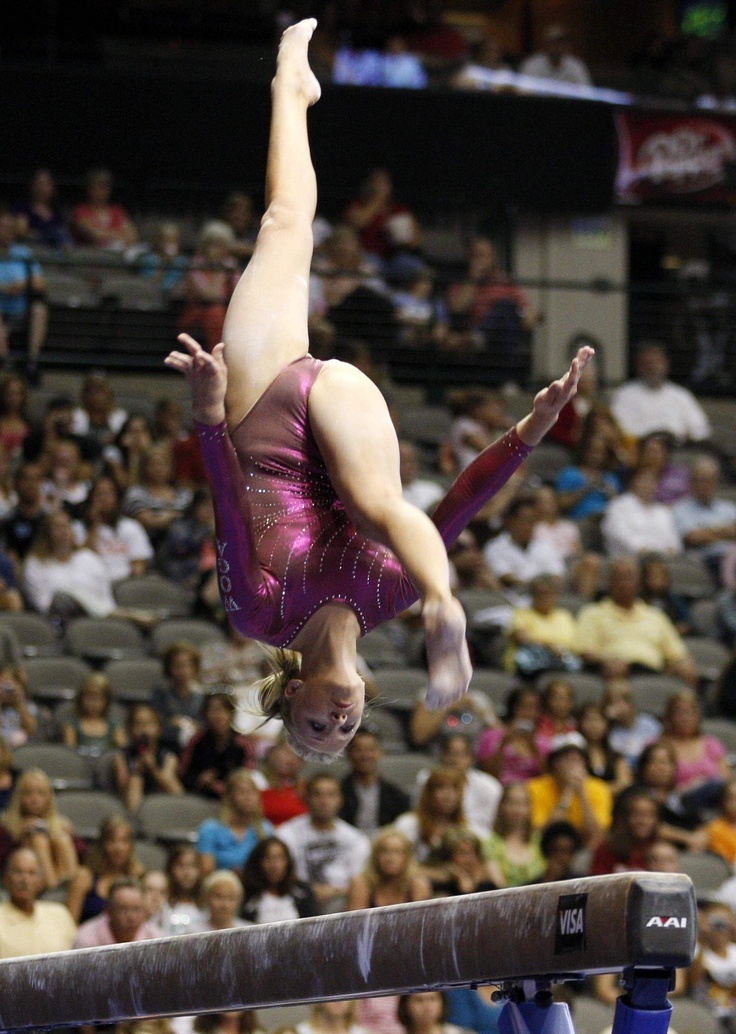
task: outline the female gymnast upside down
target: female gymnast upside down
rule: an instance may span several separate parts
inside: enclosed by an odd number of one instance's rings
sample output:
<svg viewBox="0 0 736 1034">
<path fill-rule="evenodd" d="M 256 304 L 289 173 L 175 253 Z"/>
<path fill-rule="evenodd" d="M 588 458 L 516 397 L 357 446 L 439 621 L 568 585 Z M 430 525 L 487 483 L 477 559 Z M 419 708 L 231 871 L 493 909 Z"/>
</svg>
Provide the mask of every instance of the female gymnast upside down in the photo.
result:
<svg viewBox="0 0 736 1034">
<path fill-rule="evenodd" d="M 355 368 L 337 361 L 321 362 L 308 355 L 308 291 L 317 190 L 307 134 L 307 108 L 319 99 L 321 89 L 309 66 L 306 51 L 317 22 L 308 19 L 288 29 L 282 38 L 274 81 L 266 189 L 267 206 L 252 259 L 232 295 L 224 328 L 224 341 L 207 354 L 189 335 L 178 337 L 185 350 L 172 352 L 164 362 L 186 375 L 191 390 L 193 415 L 215 503 L 220 592 L 231 623 L 242 633 L 279 648 L 279 670 L 262 684 L 261 700 L 264 716 L 281 716 L 293 746 L 304 756 L 326 757 L 342 751 L 361 721 L 365 692 L 355 664 L 358 638 L 421 599 L 429 669 L 427 707 L 442 708 L 466 693 L 471 673 L 462 607 L 450 592 L 447 550 L 471 518 L 503 484 L 555 422 L 560 410 L 575 392 L 580 371 L 594 353 L 583 347 L 565 375 L 535 396 L 532 412 L 464 471 L 430 519 L 402 499 L 397 438 L 383 398 L 374 384 Z"/>
</svg>

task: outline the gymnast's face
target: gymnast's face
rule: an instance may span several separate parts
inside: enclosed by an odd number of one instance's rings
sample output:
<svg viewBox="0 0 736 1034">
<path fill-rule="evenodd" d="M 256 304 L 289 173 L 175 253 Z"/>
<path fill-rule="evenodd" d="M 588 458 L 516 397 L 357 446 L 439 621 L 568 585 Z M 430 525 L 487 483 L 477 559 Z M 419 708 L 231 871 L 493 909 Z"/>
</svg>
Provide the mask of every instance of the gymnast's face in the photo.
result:
<svg viewBox="0 0 736 1034">
<path fill-rule="evenodd" d="M 291 698 L 291 724 L 293 732 L 302 743 L 310 749 L 322 753 L 340 753 L 352 738 L 361 721 L 365 698 L 365 685 L 356 672 L 353 680 L 339 684 L 333 680 L 322 676 L 311 676 L 305 679 L 292 679 L 285 689 L 286 696 Z"/>
</svg>

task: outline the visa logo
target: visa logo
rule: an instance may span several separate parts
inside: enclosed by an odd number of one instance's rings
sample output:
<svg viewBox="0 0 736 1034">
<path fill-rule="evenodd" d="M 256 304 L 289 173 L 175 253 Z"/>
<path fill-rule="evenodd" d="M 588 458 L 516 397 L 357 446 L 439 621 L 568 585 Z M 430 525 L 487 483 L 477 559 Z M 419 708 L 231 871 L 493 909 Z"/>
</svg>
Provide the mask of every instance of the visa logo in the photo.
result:
<svg viewBox="0 0 736 1034">
<path fill-rule="evenodd" d="M 584 933 L 584 908 L 573 908 L 562 912 L 559 916 L 560 924 L 560 933 L 565 936 L 573 934 L 580 934 Z"/>
</svg>

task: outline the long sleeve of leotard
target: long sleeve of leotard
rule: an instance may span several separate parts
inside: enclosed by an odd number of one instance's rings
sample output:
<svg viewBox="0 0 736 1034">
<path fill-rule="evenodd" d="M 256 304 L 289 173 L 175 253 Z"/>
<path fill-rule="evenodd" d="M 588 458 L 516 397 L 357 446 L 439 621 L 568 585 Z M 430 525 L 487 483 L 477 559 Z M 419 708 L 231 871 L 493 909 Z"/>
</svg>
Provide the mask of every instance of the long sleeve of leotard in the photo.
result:
<svg viewBox="0 0 736 1034">
<path fill-rule="evenodd" d="M 243 474 L 225 422 L 217 425 L 206 425 L 195 422 L 194 426 L 197 434 L 206 473 L 212 494 L 215 514 L 218 560 L 218 582 L 227 607 L 227 597 L 240 601 L 246 600 L 256 592 L 262 581 L 262 575 L 256 552 L 250 516 L 250 507 Z"/>
<path fill-rule="evenodd" d="M 432 519 L 439 531 L 446 547 L 450 547 L 479 510 L 492 498 L 531 453 L 532 447 L 524 444 L 513 428 L 501 438 L 483 450 L 475 460 L 460 474 L 432 515 Z"/>
</svg>

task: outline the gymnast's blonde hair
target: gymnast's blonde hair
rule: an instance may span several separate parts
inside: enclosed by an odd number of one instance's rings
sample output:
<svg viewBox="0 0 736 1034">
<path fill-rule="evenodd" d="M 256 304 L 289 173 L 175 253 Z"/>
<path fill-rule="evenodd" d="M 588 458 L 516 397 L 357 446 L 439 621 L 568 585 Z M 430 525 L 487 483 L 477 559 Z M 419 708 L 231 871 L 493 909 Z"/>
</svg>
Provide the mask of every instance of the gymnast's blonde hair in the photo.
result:
<svg viewBox="0 0 736 1034">
<path fill-rule="evenodd" d="M 258 683 L 258 697 L 261 712 L 266 719 L 277 718 L 283 722 L 285 736 L 289 744 L 296 753 L 305 760 L 330 764 L 334 759 L 333 754 L 313 750 L 301 741 L 294 726 L 291 710 L 291 698 L 286 695 L 286 689 L 290 681 L 301 677 L 302 655 L 297 651 L 260 644 L 272 671 Z"/>
</svg>

